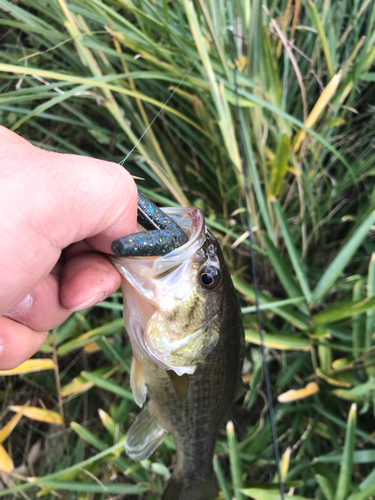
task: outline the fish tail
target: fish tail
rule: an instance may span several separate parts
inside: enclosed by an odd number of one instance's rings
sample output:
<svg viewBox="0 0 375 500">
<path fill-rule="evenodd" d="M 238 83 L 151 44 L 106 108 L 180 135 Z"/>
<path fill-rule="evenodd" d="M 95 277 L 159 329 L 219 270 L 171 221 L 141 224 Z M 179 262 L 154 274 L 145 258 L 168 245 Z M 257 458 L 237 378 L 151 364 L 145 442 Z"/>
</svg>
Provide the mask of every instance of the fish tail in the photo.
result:
<svg viewBox="0 0 375 500">
<path fill-rule="evenodd" d="M 173 476 L 169 480 L 162 497 L 162 500 L 215 500 L 218 496 L 218 487 L 214 472 L 212 475 L 198 484 L 191 486 L 185 481 Z"/>
</svg>

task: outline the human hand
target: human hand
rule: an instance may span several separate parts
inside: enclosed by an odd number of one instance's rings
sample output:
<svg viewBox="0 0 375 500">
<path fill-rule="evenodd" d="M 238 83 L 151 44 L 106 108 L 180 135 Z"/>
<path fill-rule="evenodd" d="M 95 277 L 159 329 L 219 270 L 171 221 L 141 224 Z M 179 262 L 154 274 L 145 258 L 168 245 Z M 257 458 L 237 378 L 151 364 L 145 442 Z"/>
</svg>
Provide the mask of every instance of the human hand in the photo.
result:
<svg viewBox="0 0 375 500">
<path fill-rule="evenodd" d="M 111 253 L 110 246 L 114 239 L 136 232 L 137 189 L 130 174 L 117 164 L 80 156 L 48 152 L 35 147 L 14 133 L 0 126 L 0 232 L 1 236 L 0 253 L 0 369 L 9 369 L 19 365 L 37 351 L 44 342 L 49 330 L 58 326 L 74 311 L 81 310 L 103 300 L 120 286 L 121 277 L 105 256 L 99 252 Z"/>
</svg>

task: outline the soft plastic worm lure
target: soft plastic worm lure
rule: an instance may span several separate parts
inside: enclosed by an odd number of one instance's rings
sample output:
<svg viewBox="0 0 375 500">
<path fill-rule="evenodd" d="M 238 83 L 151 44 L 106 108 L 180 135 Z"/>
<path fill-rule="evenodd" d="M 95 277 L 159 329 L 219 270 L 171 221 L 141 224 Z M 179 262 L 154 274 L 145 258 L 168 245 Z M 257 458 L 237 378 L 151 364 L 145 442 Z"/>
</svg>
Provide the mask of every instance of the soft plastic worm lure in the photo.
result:
<svg viewBox="0 0 375 500">
<path fill-rule="evenodd" d="M 138 191 L 138 210 L 137 221 L 146 231 L 133 234 L 117 239 L 112 243 L 111 248 L 113 252 L 116 256 L 129 257 L 127 256 L 138 257 L 162 256 L 183 245 L 188 241 L 188 237 L 184 231 L 172 218 L 167 215 L 151 201 Z"/>
</svg>

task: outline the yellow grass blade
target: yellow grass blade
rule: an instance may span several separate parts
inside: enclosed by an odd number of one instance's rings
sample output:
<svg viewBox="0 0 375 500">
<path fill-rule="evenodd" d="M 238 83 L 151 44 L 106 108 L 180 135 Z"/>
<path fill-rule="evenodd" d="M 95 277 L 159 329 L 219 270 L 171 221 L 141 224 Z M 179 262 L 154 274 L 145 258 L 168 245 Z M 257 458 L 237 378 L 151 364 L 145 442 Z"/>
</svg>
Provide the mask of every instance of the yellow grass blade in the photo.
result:
<svg viewBox="0 0 375 500">
<path fill-rule="evenodd" d="M 14 467 L 13 463 L 11 459 L 6 451 L 2 445 L 0 445 L 0 472 L 10 473 L 13 471 Z"/>
<path fill-rule="evenodd" d="M 291 10 L 292 0 L 287 0 L 287 3 L 283 17 L 283 20 L 281 28 L 282 33 L 285 33 L 286 28 L 289 23 L 291 15 Z M 282 42 L 283 41 L 279 40 L 277 46 L 277 57 L 279 58 L 281 54 L 282 46 Z"/>
<path fill-rule="evenodd" d="M 319 385 L 315 382 L 310 382 L 307 386 L 301 389 L 297 390 L 290 390 L 278 396 L 278 402 L 284 403 L 298 400 L 303 399 L 310 396 L 315 393 L 319 392 Z"/>
<path fill-rule="evenodd" d="M 214 103 L 218 114 L 218 122 L 222 135 L 223 140 L 229 156 L 239 172 L 241 172 L 241 161 L 231 115 L 227 103 L 224 98 L 224 87 L 220 87 L 217 81 L 211 59 L 206 46 L 204 42 L 204 38 L 198 18 L 197 12 L 193 3 L 187 0 L 182 1 L 193 38 L 208 80 L 210 84 L 211 94 Z"/>
<path fill-rule="evenodd" d="M 340 72 L 334 76 L 323 91 L 313 108 L 305 122 L 305 125 L 310 128 L 312 128 L 326 108 L 329 102 L 334 95 L 338 87 L 341 80 L 341 72 Z M 299 148 L 302 142 L 306 136 L 306 130 L 301 130 L 297 135 L 294 144 L 293 149 L 295 153 Z"/>
<path fill-rule="evenodd" d="M 321 371 L 319 368 L 316 368 L 315 373 L 321 378 L 332 385 L 340 387 L 349 388 L 351 387 L 351 384 L 347 381 L 342 378 L 338 377 L 333 377 L 329 376 Z"/>
<path fill-rule="evenodd" d="M 99 337 L 103 335 L 108 335 L 119 332 L 124 330 L 123 321 L 122 317 L 108 323 L 93 329 L 71 340 L 69 340 L 63 344 L 59 345 L 58 350 L 58 356 L 63 355 L 71 352 L 74 350 L 79 349 L 92 342 Z"/>
<path fill-rule="evenodd" d="M 333 361 L 331 365 L 331 368 L 334 370 L 339 370 L 347 368 L 354 365 L 354 359 L 351 357 L 347 357 L 345 358 L 339 358 Z"/>
<path fill-rule="evenodd" d="M 89 84 L 95 87 L 101 88 L 127 95 L 131 97 L 137 98 L 154 105 L 159 108 L 163 108 L 164 112 L 168 112 L 177 116 L 191 125 L 203 134 L 205 135 L 205 131 L 200 126 L 178 111 L 168 106 L 161 102 L 149 97 L 145 94 L 115 85 L 111 85 L 104 81 L 99 79 L 98 80 L 69 74 L 60 73 L 48 70 L 44 70 L 39 68 L 32 68 L 21 66 L 0 63 L 0 72 L 8 72 L 18 74 L 36 75 L 45 78 L 49 78 L 54 80 L 67 81 L 74 83 L 78 83 Z M 119 74 L 117 78 L 122 77 Z"/>
<path fill-rule="evenodd" d="M 86 380 L 82 377 L 75 377 L 71 382 L 65 385 L 62 389 L 61 394 L 63 398 L 74 395 L 84 392 L 85 392 L 92 388 L 94 384 L 91 382 Z"/>
<path fill-rule="evenodd" d="M 306 339 L 301 338 L 297 338 L 291 335 L 282 335 L 270 334 L 264 333 L 264 346 L 272 348 L 282 350 L 310 351 L 310 342 Z M 249 329 L 245 329 L 245 340 L 251 343 L 255 344 L 260 345 L 261 343 L 259 332 Z"/>
<path fill-rule="evenodd" d="M 65 397 L 79 394 L 79 393 L 86 392 L 94 386 L 93 382 L 89 381 L 81 376 L 79 376 L 74 378 L 71 382 L 65 385 L 62 389 L 61 395 L 65 398 Z M 103 378 L 107 378 L 109 377 L 118 370 L 120 366 L 119 365 L 110 370 L 106 372 L 100 369 L 92 373 L 99 375 Z"/>
<path fill-rule="evenodd" d="M 243 71 L 247 64 L 248 60 L 247 56 L 242 56 L 241 58 L 237 59 L 236 64 L 238 71 L 241 72 Z M 232 65 L 233 67 L 235 66 L 233 65 Z"/>
<path fill-rule="evenodd" d="M 314 428 L 314 433 L 324 438 L 325 439 L 330 440 L 331 438 L 331 434 L 330 436 L 328 425 L 323 422 L 319 421 L 316 425 L 315 430 Z M 314 420 L 313 418 L 303 417 L 302 421 L 302 425 L 307 429 L 307 428 L 312 427 Z"/>
<path fill-rule="evenodd" d="M 92 342 L 84 346 L 84 351 L 90 354 L 101 350 L 101 349 L 97 343 L 98 342 Z M 113 340 L 114 339 L 111 338 L 107 339 L 110 344 L 113 344 Z"/>
<path fill-rule="evenodd" d="M 288 447 L 282 457 L 281 462 L 281 470 L 282 480 L 285 482 L 288 471 L 290 462 L 290 458 L 292 449 L 289 447 Z"/>
<path fill-rule="evenodd" d="M 300 0 L 295 0 L 294 16 L 293 17 L 292 28 L 291 30 L 289 39 L 292 40 L 294 37 L 298 20 L 299 13 L 300 9 Z"/>
<path fill-rule="evenodd" d="M 58 413 L 53 411 L 35 407 L 23 406 L 10 406 L 10 410 L 18 413 L 21 412 L 21 414 L 33 420 L 59 425 L 64 425 L 61 417 Z"/>
<path fill-rule="evenodd" d="M 118 424 L 112 419 L 110 415 L 107 414 L 104 410 L 100 409 L 98 409 L 98 411 L 99 417 L 104 427 L 114 436 L 116 433 L 116 429 L 118 428 Z"/>
<path fill-rule="evenodd" d="M 287 134 L 283 134 L 278 141 L 277 150 L 272 166 L 269 184 L 268 200 L 272 199 L 277 196 L 280 192 L 284 179 L 288 169 L 288 163 L 290 147 L 290 138 Z"/>
<path fill-rule="evenodd" d="M 34 372 L 37 372 L 45 370 L 54 369 L 54 364 L 52 360 L 48 358 L 43 358 L 39 359 L 30 359 L 26 361 L 16 368 L 9 370 L 0 370 L 0 376 L 7 376 L 23 374 Z"/>
<path fill-rule="evenodd" d="M 12 418 L 0 431 L 0 444 L 4 442 L 4 441 L 11 433 L 16 426 L 19 421 L 22 417 L 22 412 L 20 412 L 13 416 Z"/>
</svg>

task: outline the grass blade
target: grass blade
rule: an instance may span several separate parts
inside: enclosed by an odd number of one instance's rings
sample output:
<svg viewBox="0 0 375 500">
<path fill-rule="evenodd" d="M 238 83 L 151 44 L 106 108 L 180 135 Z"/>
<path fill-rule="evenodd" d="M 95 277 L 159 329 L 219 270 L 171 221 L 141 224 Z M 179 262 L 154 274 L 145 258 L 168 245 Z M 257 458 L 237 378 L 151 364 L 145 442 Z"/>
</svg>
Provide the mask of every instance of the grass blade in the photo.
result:
<svg viewBox="0 0 375 500">
<path fill-rule="evenodd" d="M 347 426 L 344 450 L 342 460 L 335 498 L 335 500 L 346 500 L 350 489 L 355 445 L 355 438 L 357 414 L 357 409 L 356 404 L 353 404 L 349 412 L 348 422 Z"/>
<path fill-rule="evenodd" d="M 134 399 L 131 391 L 110 380 L 106 380 L 92 373 L 87 372 L 83 371 L 80 376 L 93 383 L 97 386 L 108 391 L 116 394 L 126 399 L 134 401 Z"/>
<path fill-rule="evenodd" d="M 303 399 L 308 397 L 318 392 L 319 392 L 319 385 L 315 382 L 311 382 L 304 387 L 304 388 L 297 390 L 292 389 L 286 392 L 279 395 L 277 400 L 282 403 L 286 403 L 289 402 Z"/>
<path fill-rule="evenodd" d="M 272 302 L 267 304 L 263 304 L 259 306 L 259 310 L 263 311 L 264 310 L 274 310 L 272 309 L 283 307 L 283 306 L 295 304 L 296 305 L 305 302 L 305 297 L 301 296 L 302 297 L 299 297 Z M 247 306 L 249 307 L 245 307 L 241 308 L 242 315 L 243 314 L 256 312 L 257 309 L 256 306 Z"/>
<path fill-rule="evenodd" d="M 327 309 L 320 313 L 316 314 L 313 318 L 313 323 L 317 325 L 333 323 L 341 320 L 372 309 L 375 307 L 375 297 L 370 297 L 360 301 L 348 302 L 339 306 Z"/>
<path fill-rule="evenodd" d="M 79 394 L 87 391 L 93 387 L 95 383 L 88 381 L 85 377 L 79 376 L 74 378 L 67 384 L 62 387 L 62 396 L 66 397 Z M 105 378 L 109 377 L 119 369 L 119 366 L 113 368 L 111 367 L 103 367 L 96 370 L 93 373 L 98 376 Z"/>
<path fill-rule="evenodd" d="M 353 456 L 353 463 L 356 464 L 366 463 L 370 463 L 374 462 L 375 456 L 375 449 L 370 449 L 368 450 L 360 450 L 354 451 Z M 316 458 L 316 462 L 327 463 L 337 463 L 342 464 L 344 459 L 345 451 L 344 448 L 344 452 L 339 454 L 334 454 L 324 455 Z M 348 426 L 347 429 L 348 431 Z"/>
<path fill-rule="evenodd" d="M 276 307 L 273 307 L 273 312 L 288 321 L 299 329 L 304 330 L 307 328 L 308 324 L 307 318 L 297 312 L 293 311 L 289 308 L 285 307 L 280 308 Z M 244 281 L 236 277 L 232 276 L 232 278 L 235 288 L 247 298 L 254 302 L 255 302 L 255 295 L 254 288 L 250 285 Z M 259 301 L 260 305 L 271 304 L 278 302 L 267 295 L 260 292 L 259 297 Z"/>
<path fill-rule="evenodd" d="M 11 433 L 18 423 L 22 417 L 23 416 L 22 412 L 18 412 L 7 423 L 5 426 L 0 429 L 0 444 L 2 444 L 5 440 Z"/>
<path fill-rule="evenodd" d="M 130 364 L 123 359 L 121 355 L 116 349 L 108 340 L 106 337 L 101 337 L 101 338 L 97 340 L 97 342 L 100 347 L 110 360 L 119 363 L 124 370 L 125 371 L 129 373 L 130 373 L 131 369 L 131 368 Z"/>
<path fill-rule="evenodd" d="M 352 322 L 353 348 L 353 355 L 356 359 L 361 355 L 363 351 L 365 346 L 366 324 L 366 317 L 364 312 L 353 315 Z M 362 281 L 360 280 L 353 286 L 353 301 L 359 301 L 363 298 Z"/>
<path fill-rule="evenodd" d="M 256 197 L 263 220 L 266 227 L 267 233 L 271 239 L 273 235 L 273 231 L 268 210 L 265 196 L 263 192 L 261 180 L 256 165 L 253 148 L 250 141 L 246 140 L 244 143 L 247 162 L 249 172 L 248 176 L 251 180 Z M 253 213 L 252 220 L 256 220 Z"/>
<path fill-rule="evenodd" d="M 237 443 L 234 431 L 233 423 L 230 420 L 227 424 L 227 435 L 229 451 L 229 456 L 231 473 L 233 484 L 234 495 L 237 500 L 243 500 L 243 496 L 241 492 L 242 484 L 242 472 L 241 463 L 237 447 Z"/>
<path fill-rule="evenodd" d="M 124 326 L 123 319 L 119 318 L 106 324 L 96 328 L 77 337 L 63 344 L 58 347 L 58 356 L 62 355 L 67 354 L 77 349 L 81 348 L 95 340 L 99 337 L 106 335 L 110 335 L 124 331 Z"/>
<path fill-rule="evenodd" d="M 58 425 L 63 425 L 62 419 L 60 415 L 54 411 L 48 410 L 42 408 L 27 406 L 17 406 L 11 405 L 9 409 L 22 415 L 32 420 Z"/>
<path fill-rule="evenodd" d="M 297 285 L 291 272 L 285 261 L 267 234 L 264 234 L 263 237 L 265 245 L 267 250 L 267 254 L 272 263 L 273 267 L 283 286 L 285 291 L 292 298 L 301 296 L 301 292 Z"/>
<path fill-rule="evenodd" d="M 252 488 L 248 488 L 241 490 L 244 494 L 254 500 L 281 500 L 281 496 L 279 492 L 273 491 L 268 490 L 270 489 Z M 310 500 L 305 497 L 295 495 L 291 496 L 289 495 L 285 495 L 285 499 L 298 500 Z"/>
<path fill-rule="evenodd" d="M 322 114 L 327 108 L 327 106 L 330 101 L 335 95 L 338 87 L 341 80 L 341 73 L 335 75 L 327 85 L 319 97 L 314 106 L 312 110 L 306 120 L 305 125 L 307 127 L 312 128 Z M 307 134 L 306 130 L 301 130 L 296 136 L 294 141 L 293 150 L 297 152 L 302 142 Z"/>
<path fill-rule="evenodd" d="M 331 56 L 330 54 L 329 45 L 324 29 L 322 22 L 319 17 L 317 9 L 314 3 L 310 0 L 309 3 L 313 18 L 315 26 L 317 30 L 319 37 L 326 59 L 327 67 L 331 77 L 333 77 L 334 69 Z"/>
<path fill-rule="evenodd" d="M 322 300 L 327 292 L 333 287 L 337 279 L 345 268 L 356 251 L 367 235 L 375 221 L 375 212 L 373 210 L 359 226 L 352 235 L 351 237 L 335 257 L 319 281 L 312 295 L 312 304 L 315 304 Z"/>
<path fill-rule="evenodd" d="M 26 361 L 16 368 L 9 370 L 0 370 L 0 376 L 8 376 L 38 372 L 45 370 L 54 370 L 55 366 L 52 359 L 46 358 L 34 358 Z"/>
<path fill-rule="evenodd" d="M 300 260 L 297 254 L 297 251 L 294 245 L 289 232 L 284 215 L 279 204 L 275 199 L 272 202 L 280 227 L 282 235 L 288 251 L 288 253 L 298 280 L 301 287 L 302 292 L 306 298 L 307 302 L 310 303 L 311 301 L 311 294 L 307 279 L 301 265 Z"/>
<path fill-rule="evenodd" d="M 308 339 L 299 338 L 295 336 L 282 335 L 274 334 L 270 334 L 264 333 L 264 343 L 266 347 L 283 350 L 310 351 L 311 347 Z M 249 342 L 257 345 L 261 345 L 260 333 L 254 330 L 245 329 L 245 340 Z"/>
<path fill-rule="evenodd" d="M 120 442 L 93 456 L 81 462 L 79 462 L 69 467 L 43 477 L 43 481 L 49 481 L 57 479 L 64 474 L 79 470 L 106 457 L 110 456 L 111 454 L 124 450 L 124 443 Z M 0 497 L 19 492 L 27 490 L 33 487 L 41 484 L 41 478 L 36 479 L 23 484 L 14 486 L 5 490 L 0 491 Z"/>
<path fill-rule="evenodd" d="M 215 454 L 213 463 L 214 467 L 214 470 L 218 481 L 219 487 L 223 494 L 224 500 L 230 500 L 232 499 L 226 480 L 222 469 L 218 459 L 216 455 Z"/>
<path fill-rule="evenodd" d="M 351 500 L 368 500 L 372 499 L 375 493 L 375 482 L 373 482 L 369 484 L 364 488 L 354 495 L 353 495 L 348 499 Z"/>
<path fill-rule="evenodd" d="M 329 480 L 324 476 L 318 474 L 315 476 L 320 487 L 320 489 L 324 496 L 326 500 L 334 500 L 334 492 L 331 484 Z"/>
<path fill-rule="evenodd" d="M 367 310 L 366 333 L 366 347 L 371 347 L 371 339 L 375 332 L 375 308 Z M 375 296 L 375 252 L 371 258 L 369 266 L 367 282 L 367 295 L 369 298 Z"/>
<path fill-rule="evenodd" d="M 13 471 L 14 467 L 12 460 L 2 445 L 0 443 L 0 472 L 5 472 L 3 473 L 9 474 Z"/>
<path fill-rule="evenodd" d="M 42 484 L 55 490 L 61 490 L 77 492 L 81 492 L 104 493 L 111 494 L 134 495 L 140 494 L 148 490 L 148 486 L 136 485 L 106 483 L 93 483 L 66 481 L 59 480 L 61 481 L 53 480 L 55 481 L 43 481 Z"/>
</svg>

